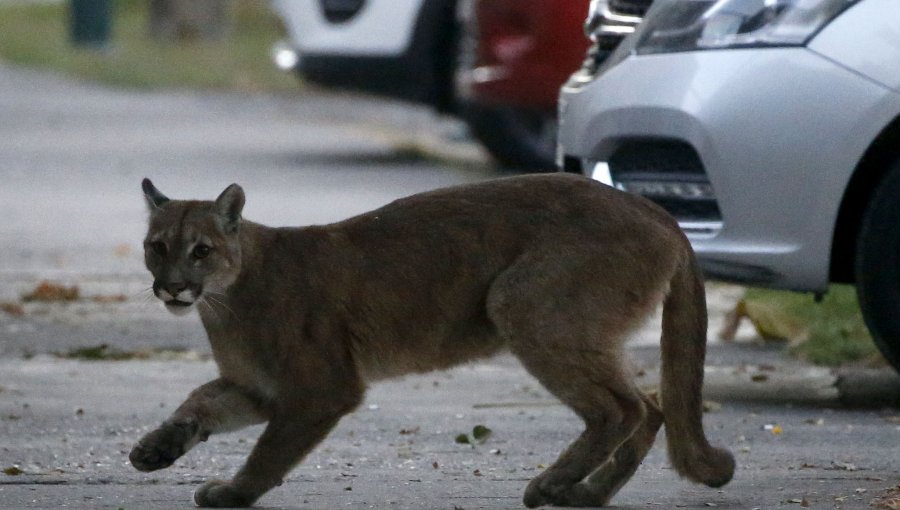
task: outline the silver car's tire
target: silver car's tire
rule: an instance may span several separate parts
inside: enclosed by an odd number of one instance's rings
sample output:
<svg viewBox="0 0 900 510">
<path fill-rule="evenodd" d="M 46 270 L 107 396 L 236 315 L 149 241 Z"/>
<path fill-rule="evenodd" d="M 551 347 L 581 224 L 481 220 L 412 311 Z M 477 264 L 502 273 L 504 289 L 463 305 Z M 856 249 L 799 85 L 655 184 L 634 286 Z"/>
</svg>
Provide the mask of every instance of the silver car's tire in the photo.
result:
<svg viewBox="0 0 900 510">
<path fill-rule="evenodd" d="M 900 373 L 900 159 L 891 167 L 875 192 L 864 215 L 857 244 L 855 271 L 858 296 L 864 319 L 878 348 L 893 367 Z"/>
</svg>

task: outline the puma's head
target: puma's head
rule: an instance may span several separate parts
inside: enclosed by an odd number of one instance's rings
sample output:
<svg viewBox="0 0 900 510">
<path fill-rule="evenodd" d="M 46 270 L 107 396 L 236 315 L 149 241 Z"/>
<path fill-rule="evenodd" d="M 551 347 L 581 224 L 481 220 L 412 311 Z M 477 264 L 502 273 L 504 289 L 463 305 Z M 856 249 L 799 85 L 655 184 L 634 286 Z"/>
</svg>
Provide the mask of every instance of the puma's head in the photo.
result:
<svg viewBox="0 0 900 510">
<path fill-rule="evenodd" d="M 171 200 L 157 190 L 149 179 L 143 179 L 142 187 L 150 212 L 148 232 L 144 241 L 145 255 L 145 264 L 154 277 L 153 292 L 162 301 L 170 312 L 181 315 L 189 311 L 192 305 L 207 294 L 223 293 L 236 279 L 241 269 L 241 251 L 238 237 L 241 221 L 241 213 L 245 200 L 242 188 L 236 184 L 229 185 L 215 201 L 189 201 Z"/>
</svg>

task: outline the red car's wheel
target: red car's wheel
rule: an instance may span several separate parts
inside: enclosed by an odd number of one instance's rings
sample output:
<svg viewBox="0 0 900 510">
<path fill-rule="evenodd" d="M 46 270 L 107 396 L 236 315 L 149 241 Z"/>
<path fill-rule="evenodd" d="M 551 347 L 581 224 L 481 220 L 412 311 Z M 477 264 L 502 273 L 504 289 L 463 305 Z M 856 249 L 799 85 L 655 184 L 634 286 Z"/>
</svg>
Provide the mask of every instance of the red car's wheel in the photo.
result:
<svg viewBox="0 0 900 510">
<path fill-rule="evenodd" d="M 557 129 L 556 116 L 551 113 L 543 113 L 512 106 L 482 105 L 477 103 L 470 103 L 463 106 L 461 114 L 474 136 L 500 164 L 509 169 L 528 171 L 555 171 L 554 159 Z"/>
</svg>

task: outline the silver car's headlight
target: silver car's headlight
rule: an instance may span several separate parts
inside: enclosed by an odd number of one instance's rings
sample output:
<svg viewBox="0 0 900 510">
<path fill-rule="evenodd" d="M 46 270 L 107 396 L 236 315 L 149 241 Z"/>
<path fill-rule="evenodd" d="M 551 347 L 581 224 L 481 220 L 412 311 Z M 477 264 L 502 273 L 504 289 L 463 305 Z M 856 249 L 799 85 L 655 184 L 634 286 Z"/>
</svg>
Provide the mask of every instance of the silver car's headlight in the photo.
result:
<svg viewBox="0 0 900 510">
<path fill-rule="evenodd" d="M 657 0 L 645 18 L 636 42 L 636 53 L 643 54 L 744 47 L 804 45 L 820 30 L 839 14 L 859 0 Z"/>
</svg>

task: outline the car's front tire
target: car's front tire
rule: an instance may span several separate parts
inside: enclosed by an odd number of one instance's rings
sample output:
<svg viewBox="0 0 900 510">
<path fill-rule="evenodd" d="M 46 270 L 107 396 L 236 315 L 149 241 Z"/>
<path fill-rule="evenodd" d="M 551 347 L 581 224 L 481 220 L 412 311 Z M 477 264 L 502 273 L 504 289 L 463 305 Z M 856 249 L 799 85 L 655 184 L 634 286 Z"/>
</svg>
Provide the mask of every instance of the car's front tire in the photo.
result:
<svg viewBox="0 0 900 510">
<path fill-rule="evenodd" d="M 892 165 L 874 193 L 864 215 L 857 243 L 855 270 L 858 297 L 864 319 L 878 348 L 893 367 L 900 373 L 900 158 Z"/>
</svg>

